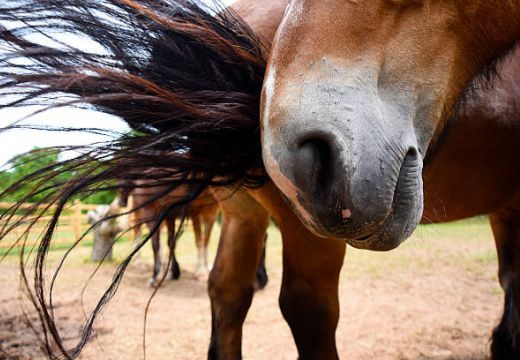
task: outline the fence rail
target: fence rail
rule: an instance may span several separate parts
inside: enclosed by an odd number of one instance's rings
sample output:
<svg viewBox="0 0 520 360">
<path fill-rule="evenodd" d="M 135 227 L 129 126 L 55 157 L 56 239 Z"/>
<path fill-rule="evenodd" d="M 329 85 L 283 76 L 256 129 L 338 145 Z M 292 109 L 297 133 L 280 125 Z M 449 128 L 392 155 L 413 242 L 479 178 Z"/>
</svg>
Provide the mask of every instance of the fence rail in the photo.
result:
<svg viewBox="0 0 520 360">
<path fill-rule="evenodd" d="M 51 218 L 52 214 L 56 207 L 55 205 L 50 205 L 42 204 L 35 206 L 35 204 L 25 203 L 0 202 L 0 211 L 4 211 L 16 205 L 20 211 L 27 210 L 37 210 L 39 213 L 48 211 L 48 215 L 45 215 L 33 223 L 30 217 L 23 221 L 22 215 L 13 214 L 9 222 L 17 225 L 12 230 L 10 235 L 0 242 L 0 250 L 23 245 L 16 242 L 22 235 L 27 234 L 27 240 L 24 246 L 32 246 L 36 244 L 39 237 L 42 234 Z M 90 210 L 95 210 L 99 205 L 84 204 L 77 202 L 66 207 L 60 217 L 57 231 L 65 236 L 58 236 L 53 240 L 53 244 L 59 244 L 70 243 L 81 236 L 89 227 L 86 214 Z M 7 225 L 0 223 L 0 229 Z M 17 220 L 21 222 L 16 224 Z"/>
</svg>

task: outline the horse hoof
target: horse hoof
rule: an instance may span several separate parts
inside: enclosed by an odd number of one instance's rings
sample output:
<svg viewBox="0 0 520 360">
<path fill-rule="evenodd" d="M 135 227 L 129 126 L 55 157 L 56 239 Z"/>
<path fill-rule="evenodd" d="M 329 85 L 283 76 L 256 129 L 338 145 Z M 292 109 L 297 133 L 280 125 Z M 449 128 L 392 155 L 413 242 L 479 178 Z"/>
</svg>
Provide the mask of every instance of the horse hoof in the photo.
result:
<svg viewBox="0 0 520 360">
<path fill-rule="evenodd" d="M 201 282 L 205 282 L 208 280 L 209 276 L 209 272 L 207 269 L 203 268 L 200 268 L 195 271 L 195 278 L 196 280 Z"/>
<path fill-rule="evenodd" d="M 520 318 L 515 306 L 513 294 L 513 289 L 507 288 L 505 296 L 504 312 L 500 322 L 494 330 L 492 335 L 490 348 L 492 357 L 493 360 L 507 360 L 520 359 Z"/>
<path fill-rule="evenodd" d="M 254 290 L 260 290 L 265 288 L 268 282 L 268 276 L 266 272 L 258 272 L 256 276 L 255 282 L 254 285 Z"/>
<path fill-rule="evenodd" d="M 491 360 L 515 360 L 520 359 L 520 347 L 515 345 L 520 339 L 518 338 L 514 340 L 513 339 L 506 324 L 502 323 L 493 331 L 492 340 L 490 348 L 491 352 Z"/>
<path fill-rule="evenodd" d="M 177 280 L 179 279 L 181 274 L 180 269 L 181 268 L 177 265 L 172 267 L 171 276 L 171 280 Z"/>
<path fill-rule="evenodd" d="M 157 286 L 157 282 L 156 279 L 153 278 L 148 281 L 148 286 L 152 288 L 155 288 Z"/>
</svg>

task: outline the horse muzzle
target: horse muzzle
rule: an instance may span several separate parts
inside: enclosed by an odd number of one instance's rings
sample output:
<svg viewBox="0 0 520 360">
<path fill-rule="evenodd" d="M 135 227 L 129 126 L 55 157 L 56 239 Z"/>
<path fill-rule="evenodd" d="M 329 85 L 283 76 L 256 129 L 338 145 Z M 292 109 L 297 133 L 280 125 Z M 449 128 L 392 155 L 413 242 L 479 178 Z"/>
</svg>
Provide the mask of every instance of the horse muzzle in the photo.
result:
<svg viewBox="0 0 520 360">
<path fill-rule="evenodd" d="M 272 143 L 264 151 L 264 157 L 267 170 L 276 185 L 285 195 L 295 212 L 310 231 L 322 237 L 343 239 L 354 247 L 375 250 L 389 250 L 394 248 L 411 235 L 421 218 L 423 205 L 422 172 L 422 159 L 415 145 L 402 141 L 395 143 L 379 139 L 360 138 L 340 130 L 324 126 L 320 128 L 304 127 L 305 131 L 283 131 L 283 141 Z"/>
</svg>

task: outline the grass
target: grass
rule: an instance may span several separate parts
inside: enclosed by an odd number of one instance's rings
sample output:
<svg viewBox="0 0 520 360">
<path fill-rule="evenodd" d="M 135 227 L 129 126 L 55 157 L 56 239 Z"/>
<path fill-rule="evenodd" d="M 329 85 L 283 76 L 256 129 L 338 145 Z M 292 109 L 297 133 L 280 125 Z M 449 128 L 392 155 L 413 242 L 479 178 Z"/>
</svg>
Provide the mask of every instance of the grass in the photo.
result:
<svg viewBox="0 0 520 360">
<path fill-rule="evenodd" d="M 421 271 L 432 272 L 440 265 L 454 264 L 464 270 L 477 274 L 482 274 L 482 266 L 495 266 L 497 260 L 490 228 L 485 216 L 471 219 L 444 224 L 430 225 L 420 225 L 412 237 L 395 250 L 388 252 L 380 253 L 355 249 L 349 246 L 347 253 L 342 276 L 349 278 L 357 278 L 367 276 L 380 277 L 383 273 L 394 272 Z M 282 265 L 282 243 L 281 236 L 277 228 L 273 225 L 268 228 L 267 259 L 267 264 L 269 271 L 281 271 Z M 182 266 L 192 267 L 196 260 L 196 248 L 194 244 L 194 236 L 192 230 L 186 230 L 178 242 L 176 251 L 177 257 Z M 86 238 L 71 256 L 71 263 L 79 266 L 89 260 L 93 240 Z M 126 257 L 132 247 L 131 235 L 126 235 L 114 245 L 114 261 L 117 265 Z M 60 259 L 71 243 L 58 243 L 51 246 L 51 251 L 49 257 L 50 261 Z M 209 258 L 213 259 L 216 253 L 220 230 L 219 226 L 215 226 L 209 246 Z M 152 264 L 152 253 L 151 246 L 146 244 L 140 253 L 141 261 Z M 166 235 L 163 230 L 161 243 L 163 255 L 166 256 Z M 57 239 L 72 238 L 72 233 L 57 233 Z M 14 249 L 7 258 L 19 254 L 19 249 Z M 0 256 L 4 254 L 7 249 L 0 249 Z"/>
<path fill-rule="evenodd" d="M 457 266 L 464 270 L 473 272 L 477 274 L 482 274 L 481 267 L 490 265 L 495 266 L 497 261 L 491 230 L 486 217 L 479 217 L 470 219 L 443 224 L 427 225 L 420 225 L 411 238 L 406 241 L 396 249 L 389 252 L 380 253 L 348 248 L 343 275 L 349 278 L 358 278 L 368 275 L 378 277 L 385 273 L 414 271 L 433 272 L 442 265 Z"/>
<path fill-rule="evenodd" d="M 63 240 L 73 239 L 73 234 L 70 232 L 58 232 L 54 238 L 55 242 L 49 246 L 49 251 L 53 252 L 54 251 L 65 250 L 72 246 L 73 242 L 69 241 L 64 242 Z M 17 256 L 21 253 L 22 247 L 14 247 L 13 249 L 5 248 L 0 248 L 0 257 L 5 255 L 10 256 Z M 92 247 L 93 243 L 91 236 L 89 236 L 82 241 L 80 246 L 90 248 Z M 129 237 L 125 236 L 117 239 L 117 243 L 122 243 L 130 241 Z M 27 246 L 25 249 L 26 253 L 31 252 L 37 251 L 37 247 Z M 39 238 L 36 236 L 31 236 L 27 241 L 35 241 Z"/>
</svg>

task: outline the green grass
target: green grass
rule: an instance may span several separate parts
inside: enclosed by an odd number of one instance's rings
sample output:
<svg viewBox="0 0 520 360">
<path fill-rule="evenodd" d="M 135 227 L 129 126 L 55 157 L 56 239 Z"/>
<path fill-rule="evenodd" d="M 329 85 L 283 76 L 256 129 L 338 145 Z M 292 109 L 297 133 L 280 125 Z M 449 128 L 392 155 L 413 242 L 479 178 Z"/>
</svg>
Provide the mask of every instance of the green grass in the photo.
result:
<svg viewBox="0 0 520 360">
<path fill-rule="evenodd" d="M 435 272 L 438 267 L 446 265 L 460 267 L 461 270 L 470 271 L 478 275 L 483 274 L 483 267 L 490 266 L 496 266 L 497 260 L 492 233 L 486 217 L 479 217 L 465 220 L 443 224 L 427 225 L 420 225 L 411 238 L 407 240 L 396 249 L 389 252 L 380 253 L 356 249 L 348 247 L 343 275 L 353 279 L 369 275 L 377 277 L 389 272 L 410 272 L 414 271 Z"/>
<path fill-rule="evenodd" d="M 51 252 L 62 250 L 66 250 L 74 244 L 71 242 L 61 242 L 59 243 L 51 244 L 49 248 Z M 5 255 L 10 256 L 17 256 L 21 253 L 22 249 L 21 247 L 14 247 L 13 249 L 5 248 L 0 249 L 0 257 Z M 93 244 L 93 240 L 87 239 L 80 243 L 81 247 L 91 248 Z M 123 237 L 116 240 L 116 243 L 125 243 L 130 241 L 128 237 Z M 38 247 L 26 247 L 25 251 L 28 253 L 36 252 Z M 69 236 L 70 239 L 73 236 Z"/>
<path fill-rule="evenodd" d="M 378 277 L 387 272 L 418 271 L 434 271 L 439 264 L 449 264 L 477 274 L 482 274 L 482 267 L 496 265 L 496 256 L 490 227 L 485 216 L 472 219 L 444 224 L 430 225 L 420 225 L 412 237 L 395 250 L 388 252 L 380 253 L 348 248 L 344 268 L 343 275 L 352 278 L 367 276 L 373 276 Z M 282 245 L 281 236 L 276 226 L 270 226 L 268 230 L 267 257 L 267 265 L 270 271 L 281 271 L 282 263 Z M 178 242 L 176 252 L 181 265 L 194 263 L 196 258 L 196 250 L 193 232 L 187 229 Z M 116 243 L 113 251 L 115 263 L 120 263 L 127 255 L 133 246 L 131 234 L 127 234 Z M 86 238 L 74 252 L 78 256 L 73 256 L 71 260 L 78 264 L 82 264 L 89 259 L 92 243 L 91 238 Z M 67 242 L 51 245 L 49 259 L 56 260 L 63 257 L 64 251 L 72 244 Z M 220 228 L 217 224 L 213 231 L 209 247 L 209 255 L 212 260 L 217 250 Z M 145 244 L 140 254 L 142 261 L 152 263 L 152 253 L 150 244 Z M 60 240 L 73 238 L 72 233 L 58 232 L 55 237 Z M 163 254 L 166 254 L 166 235 L 163 230 L 161 243 Z M 13 249 L 7 257 L 19 255 L 20 249 Z M 5 255 L 6 249 L 0 249 L 0 256 Z"/>
</svg>

